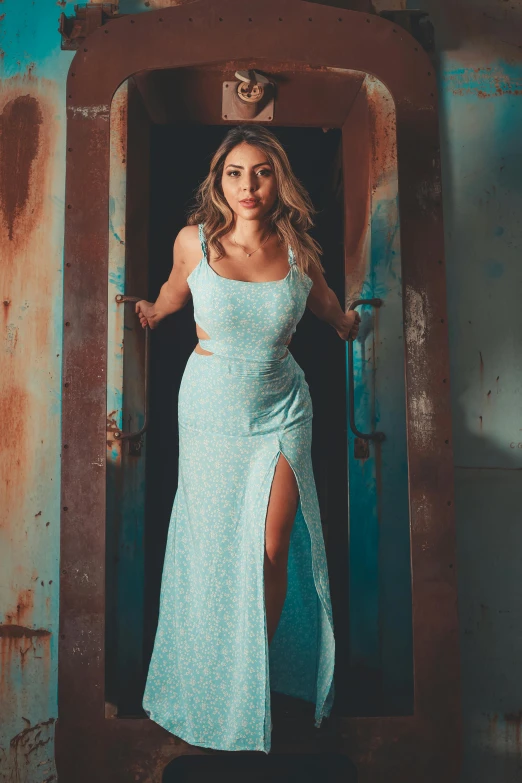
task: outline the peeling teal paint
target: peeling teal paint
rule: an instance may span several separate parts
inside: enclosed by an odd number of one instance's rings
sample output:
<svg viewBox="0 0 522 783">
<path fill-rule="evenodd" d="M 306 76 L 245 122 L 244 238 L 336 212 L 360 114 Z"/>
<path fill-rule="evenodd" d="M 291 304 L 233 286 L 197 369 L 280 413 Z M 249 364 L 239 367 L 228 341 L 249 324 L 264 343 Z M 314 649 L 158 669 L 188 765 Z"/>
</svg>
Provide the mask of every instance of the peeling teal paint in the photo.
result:
<svg viewBox="0 0 522 783">
<path fill-rule="evenodd" d="M 441 80 L 443 89 L 452 91 L 455 95 L 464 96 L 469 96 L 473 98 L 497 98 L 507 95 L 522 95 L 522 78 L 519 66 L 505 61 L 500 60 L 491 65 L 476 68 L 466 67 L 453 68 L 444 72 Z"/>
</svg>

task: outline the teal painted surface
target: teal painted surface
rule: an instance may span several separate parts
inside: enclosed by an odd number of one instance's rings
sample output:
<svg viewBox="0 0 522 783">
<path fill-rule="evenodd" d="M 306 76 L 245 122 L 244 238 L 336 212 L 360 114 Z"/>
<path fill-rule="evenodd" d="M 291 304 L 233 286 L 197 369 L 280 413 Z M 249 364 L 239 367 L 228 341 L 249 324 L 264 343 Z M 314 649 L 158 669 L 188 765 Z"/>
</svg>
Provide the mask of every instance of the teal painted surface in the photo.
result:
<svg viewBox="0 0 522 783">
<path fill-rule="evenodd" d="M 522 535 L 519 523 L 522 486 L 522 374 L 520 280 L 522 157 L 520 130 L 522 123 L 522 53 L 519 49 L 522 11 L 520 0 L 504 3 L 497 0 L 418 0 L 410 5 L 428 10 L 435 25 L 441 106 L 441 131 L 453 404 L 465 742 L 462 783 L 515 783 L 521 776 L 522 679 L 518 664 L 522 655 L 522 597 L 517 572 Z M 15 245 L 7 238 L 2 220 L 0 244 L 2 296 L 12 300 L 3 328 L 0 376 L 11 407 L 3 442 L 15 444 L 8 469 L 17 491 L 3 504 L 0 534 L 0 619 L 48 634 L 7 641 L 3 636 L 2 709 L 0 728 L 0 782 L 18 780 L 40 783 L 53 781 L 53 722 L 56 717 L 56 635 L 58 630 L 60 397 L 62 306 L 63 202 L 65 165 L 65 78 L 73 53 L 60 51 L 56 29 L 62 4 L 47 0 L 37 3 L 3 0 L 0 27 L 0 96 L 8 102 L 17 96 L 34 95 L 45 107 L 43 138 L 51 140 L 45 179 L 33 187 L 45 187 L 42 221 Z M 144 2 L 121 2 L 122 12 L 147 10 Z M 62 6 L 71 15 L 74 3 Z M 24 422 L 17 430 L 11 422 Z"/>
<path fill-rule="evenodd" d="M 370 441 L 368 459 L 357 459 L 354 452 L 354 436 L 350 435 L 349 460 L 350 572 L 350 646 L 357 714 L 408 714 L 413 712 L 413 669 L 408 485 L 401 264 L 395 139 L 391 140 L 394 118 L 387 90 L 378 81 L 367 79 L 367 88 L 376 140 L 373 151 L 373 164 L 370 238 L 366 272 L 360 295 L 364 300 L 377 297 L 383 300 L 382 308 L 361 307 L 362 324 L 354 349 L 356 427 L 363 432 L 383 431 L 387 439 L 378 445 Z"/>
</svg>

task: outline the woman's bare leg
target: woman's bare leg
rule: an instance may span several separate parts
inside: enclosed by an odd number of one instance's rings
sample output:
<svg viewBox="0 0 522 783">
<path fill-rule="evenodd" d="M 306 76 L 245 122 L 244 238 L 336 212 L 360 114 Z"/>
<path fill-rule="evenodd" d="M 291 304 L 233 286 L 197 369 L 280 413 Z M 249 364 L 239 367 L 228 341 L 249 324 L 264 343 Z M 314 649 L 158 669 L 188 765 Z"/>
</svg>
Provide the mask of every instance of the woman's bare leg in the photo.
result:
<svg viewBox="0 0 522 783">
<path fill-rule="evenodd" d="M 278 624 L 286 595 L 287 585 L 287 567 L 290 538 L 299 499 L 299 493 L 294 473 L 284 456 L 281 453 L 276 466 L 267 511 L 265 537 L 264 577 L 265 581 L 265 596 L 268 642 L 272 640 Z"/>
</svg>

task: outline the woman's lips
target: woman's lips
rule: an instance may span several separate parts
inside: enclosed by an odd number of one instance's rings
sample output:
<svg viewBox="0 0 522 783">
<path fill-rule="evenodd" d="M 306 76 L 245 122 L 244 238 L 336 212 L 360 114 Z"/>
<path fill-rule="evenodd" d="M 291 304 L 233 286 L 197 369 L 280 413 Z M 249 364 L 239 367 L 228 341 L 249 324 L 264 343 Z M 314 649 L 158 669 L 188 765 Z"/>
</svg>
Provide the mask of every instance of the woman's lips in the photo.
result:
<svg viewBox="0 0 522 783">
<path fill-rule="evenodd" d="M 241 200 L 239 203 L 243 206 L 247 208 L 253 208 L 259 205 L 259 201 L 255 199 L 244 199 L 246 200 Z"/>
</svg>

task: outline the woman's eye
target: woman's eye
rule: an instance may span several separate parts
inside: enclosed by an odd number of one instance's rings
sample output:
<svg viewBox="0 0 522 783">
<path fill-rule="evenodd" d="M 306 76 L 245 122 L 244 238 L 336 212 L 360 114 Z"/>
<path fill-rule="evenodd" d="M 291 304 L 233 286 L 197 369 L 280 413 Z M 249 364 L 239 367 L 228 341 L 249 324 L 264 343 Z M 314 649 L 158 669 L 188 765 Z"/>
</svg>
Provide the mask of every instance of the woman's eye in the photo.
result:
<svg viewBox="0 0 522 783">
<path fill-rule="evenodd" d="M 272 172 L 271 171 L 270 169 L 262 169 L 257 172 L 258 175 L 265 176 L 270 176 Z"/>
<path fill-rule="evenodd" d="M 240 173 L 240 172 L 233 170 L 228 172 L 228 176 L 233 177 L 235 177 L 235 175 L 239 175 Z"/>
</svg>

